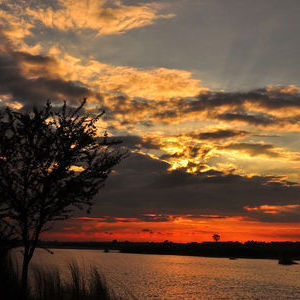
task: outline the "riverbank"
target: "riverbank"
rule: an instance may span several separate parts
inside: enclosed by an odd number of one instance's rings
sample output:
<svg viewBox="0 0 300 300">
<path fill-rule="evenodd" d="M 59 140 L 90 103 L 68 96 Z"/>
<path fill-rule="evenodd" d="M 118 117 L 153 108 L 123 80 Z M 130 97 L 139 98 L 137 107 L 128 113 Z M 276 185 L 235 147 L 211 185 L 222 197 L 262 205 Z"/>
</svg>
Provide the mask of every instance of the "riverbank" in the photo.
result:
<svg viewBox="0 0 300 300">
<path fill-rule="evenodd" d="M 251 241 L 243 243 L 237 242 L 223 242 L 181 243 L 175 243 L 167 241 L 162 243 L 144 242 L 139 243 L 129 242 L 119 242 L 115 241 L 111 242 L 62 242 L 50 241 L 48 242 L 42 242 L 41 246 L 54 249 L 89 249 L 111 251 L 118 251 L 124 253 L 152 254 L 169 255 L 199 256 L 204 257 L 242 258 L 265 259 L 279 259 L 283 257 L 287 257 L 294 260 L 300 260 L 300 242 L 272 242 L 268 243 Z"/>
</svg>

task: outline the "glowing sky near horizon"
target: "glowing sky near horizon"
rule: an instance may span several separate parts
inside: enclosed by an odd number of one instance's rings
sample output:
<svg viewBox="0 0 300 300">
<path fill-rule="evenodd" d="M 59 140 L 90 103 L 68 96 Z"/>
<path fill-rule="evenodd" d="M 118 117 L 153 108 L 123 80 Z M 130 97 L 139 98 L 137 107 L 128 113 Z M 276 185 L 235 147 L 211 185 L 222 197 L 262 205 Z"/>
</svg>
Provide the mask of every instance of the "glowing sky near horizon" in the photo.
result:
<svg viewBox="0 0 300 300">
<path fill-rule="evenodd" d="M 75 105 L 84 97 L 88 97 L 88 109 L 105 108 L 106 114 L 99 126 L 99 135 L 107 128 L 109 135 L 120 137 L 132 153 L 112 174 L 97 198 L 91 216 L 81 212 L 71 220 L 58 224 L 52 231 L 45 234 L 43 238 L 65 240 L 108 240 L 157 241 L 170 240 L 184 242 L 210 240 L 214 233 L 220 234 L 222 240 L 300 240 L 300 178 L 299 174 L 300 162 L 300 71 L 299 64 L 300 42 L 299 0 L 256 0 L 159 0 L 155 1 L 119 0 L 59 0 L 53 1 L 31 0 L 2 1 L 0 3 L 0 105 L 8 105 L 16 109 L 26 109 L 50 99 L 57 105 L 65 98 L 70 105 Z"/>
</svg>

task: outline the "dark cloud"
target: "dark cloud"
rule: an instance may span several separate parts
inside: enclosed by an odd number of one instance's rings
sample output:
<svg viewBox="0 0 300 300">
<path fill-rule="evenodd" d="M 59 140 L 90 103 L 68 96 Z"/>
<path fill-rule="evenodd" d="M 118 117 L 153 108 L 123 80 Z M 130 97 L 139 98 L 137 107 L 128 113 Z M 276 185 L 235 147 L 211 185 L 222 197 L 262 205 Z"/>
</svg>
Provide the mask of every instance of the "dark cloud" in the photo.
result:
<svg viewBox="0 0 300 300">
<path fill-rule="evenodd" d="M 150 222 L 154 221 L 152 216 L 157 216 L 160 221 L 168 220 L 165 216 L 178 215 L 188 215 L 249 216 L 250 212 L 246 211 L 244 207 L 253 207 L 263 205 L 278 205 L 297 204 L 300 194 L 299 186 L 275 176 L 254 176 L 250 177 L 233 174 L 228 174 L 221 171 L 211 170 L 194 174 L 187 173 L 184 169 L 180 170 L 168 171 L 170 167 L 168 163 L 153 159 L 148 156 L 134 153 L 121 164 L 108 180 L 106 187 L 100 194 L 92 213 L 94 216 L 101 215 L 107 215 L 115 217 L 132 217 L 144 220 L 150 216 Z"/>
<path fill-rule="evenodd" d="M 194 220 L 201 219 L 224 219 L 228 216 L 212 215 L 189 215 L 185 216 L 186 218 L 191 219 L 196 219 Z"/>
<path fill-rule="evenodd" d="M 282 155 L 276 151 L 275 148 L 272 144 L 250 143 L 242 142 L 244 143 L 231 143 L 227 145 L 223 146 L 220 146 L 219 149 L 237 150 L 238 151 L 244 152 L 251 156 L 255 156 L 264 155 L 273 158 L 279 157 Z"/>
<path fill-rule="evenodd" d="M 154 126 L 154 123 L 153 122 L 149 120 L 144 120 L 146 121 L 140 121 L 140 124 L 146 127 L 150 127 Z"/>
<path fill-rule="evenodd" d="M 288 212 L 286 212 L 270 213 L 261 211 L 259 212 L 252 212 L 254 211 L 247 212 L 249 218 L 257 220 L 262 222 L 279 223 L 298 223 L 300 218 L 300 210 L 299 208 L 295 208 L 295 209 Z"/>
<path fill-rule="evenodd" d="M 166 222 L 170 221 L 170 216 L 166 215 L 144 215 L 139 217 L 139 220 L 146 222 Z"/>
<path fill-rule="evenodd" d="M 17 101 L 25 105 L 33 105 L 42 104 L 49 99 L 54 101 L 63 99 L 76 102 L 86 97 L 93 96 L 100 100 L 102 99 L 100 94 L 96 94 L 86 87 L 78 85 L 71 81 L 65 80 L 47 72 L 47 68 L 50 64 L 54 64 L 55 60 L 47 56 L 39 55 L 32 55 L 24 52 L 14 51 L 7 41 L 6 46 L 0 50 L 0 94 L 9 95 L 13 101 Z M 22 64 L 25 62 L 37 65 L 40 67 L 40 71 L 35 71 L 39 76 L 29 77 L 22 71 Z M 2 37 L 1 41 L 6 40 Z"/>
<path fill-rule="evenodd" d="M 127 95 L 123 93 L 120 94 L 116 95 L 115 95 L 110 98 L 110 108 L 111 118 L 114 118 L 114 114 L 124 114 L 124 116 L 128 113 L 138 113 L 142 111 L 146 111 L 152 109 L 154 104 L 153 101 L 149 101 L 142 99 L 138 100 L 136 99 L 132 99 Z M 148 120 L 140 120 L 137 122 L 144 122 L 144 121 L 148 122 Z"/>
<path fill-rule="evenodd" d="M 245 122 L 249 124 L 257 126 L 258 125 L 271 125 L 275 124 L 279 122 L 279 119 L 271 115 L 261 113 L 251 114 L 244 112 L 236 111 L 238 112 L 228 112 L 221 114 L 220 114 L 216 117 L 221 120 L 230 121 L 240 121 Z"/>
<path fill-rule="evenodd" d="M 202 140 L 214 140 L 231 138 L 236 137 L 243 137 L 249 134 L 248 132 L 244 131 L 228 129 L 224 130 L 220 129 L 221 130 L 218 130 L 210 132 L 201 132 L 197 134 L 193 133 L 192 132 L 191 136 Z"/>
<path fill-rule="evenodd" d="M 182 151 L 182 153 L 177 152 L 173 154 L 164 154 L 160 156 L 160 159 L 165 160 L 167 160 L 171 158 L 180 158 L 185 156 L 185 155 Z"/>
<path fill-rule="evenodd" d="M 202 112 L 206 113 L 206 118 L 211 119 L 216 119 L 227 121 L 241 121 L 254 126 L 263 126 L 280 125 L 290 123 L 294 124 L 300 121 L 299 116 L 284 118 L 280 118 L 272 115 L 272 110 L 281 110 L 287 108 L 300 108 L 300 93 L 296 91 L 289 93 L 287 89 L 280 88 L 274 89 L 263 88 L 259 89 L 244 92 L 209 92 L 201 94 L 196 98 L 186 98 L 172 101 L 172 103 L 163 101 L 158 101 L 154 103 L 145 101 L 138 104 L 138 106 L 127 98 L 127 106 L 119 108 L 125 113 L 131 108 L 137 111 L 154 111 L 148 117 L 166 123 L 172 122 L 180 117 L 187 118 L 188 114 L 193 114 L 197 112 Z M 246 104 L 255 104 L 256 110 L 252 112 L 247 110 Z M 219 107 L 224 107 L 228 110 L 218 114 Z M 270 114 L 265 112 L 270 110 Z"/>
<path fill-rule="evenodd" d="M 51 64 L 56 65 L 57 63 L 55 59 L 51 57 L 44 55 L 33 55 L 29 53 L 14 51 L 15 52 L 11 52 L 11 55 L 16 58 L 19 62 L 26 62 L 32 64 L 42 65 L 43 66 Z"/>
<path fill-rule="evenodd" d="M 118 139 L 122 141 L 122 145 L 129 148 L 130 149 L 139 149 L 143 148 L 152 149 L 160 149 L 160 145 L 156 143 L 153 139 L 149 138 L 143 138 L 139 136 L 133 135 L 129 135 L 125 136 L 121 136 L 113 137 L 117 139 Z"/>
<path fill-rule="evenodd" d="M 146 232 L 150 234 L 151 234 L 155 233 L 150 229 L 146 228 L 141 230 L 142 232 Z"/>
<path fill-rule="evenodd" d="M 166 119 L 173 118 L 178 116 L 178 111 L 172 110 L 166 110 L 164 111 L 160 111 L 154 114 L 154 117 L 157 118 L 162 119 Z"/>
<path fill-rule="evenodd" d="M 75 222 L 84 222 L 82 223 L 89 222 L 118 223 L 127 223 L 139 221 L 144 222 L 167 222 L 170 220 L 170 216 L 166 215 L 155 215 L 147 214 L 145 215 L 139 215 L 138 217 L 130 218 L 120 218 L 111 216 L 107 216 L 87 217 L 83 217 L 75 218 L 73 219 L 77 221 Z"/>
<path fill-rule="evenodd" d="M 190 106 L 186 108 L 186 110 L 193 109 L 202 109 L 213 108 L 222 106 L 227 105 L 238 108 L 247 103 L 252 103 L 270 109 L 280 109 L 289 107 L 290 108 L 295 107 L 300 108 L 300 93 L 289 93 L 283 92 L 279 89 L 275 90 L 269 90 L 265 88 L 260 89 L 253 90 L 246 92 L 212 92 L 205 94 L 200 95 L 197 100 L 191 102 Z"/>
<path fill-rule="evenodd" d="M 296 108 L 300 108 L 300 94 L 297 90 L 289 91 L 288 86 L 286 89 L 282 88 L 264 88 L 242 92 L 209 92 L 201 94 L 195 98 L 190 98 L 174 99 L 171 101 L 152 101 L 131 99 L 124 94 L 113 99 L 114 104 L 111 108 L 113 112 L 124 114 L 131 113 L 137 114 L 133 119 L 127 119 L 126 121 L 131 124 L 144 122 L 137 117 L 139 112 L 147 113 L 151 125 L 155 122 L 160 122 L 165 124 L 197 118 L 196 113 L 204 113 L 201 118 L 228 121 L 237 121 L 244 122 L 253 126 L 281 126 L 287 124 L 298 124 L 300 121 L 299 115 L 295 112 L 295 116 L 289 117 L 279 117 L 271 113 L 279 110 Z M 249 105 L 255 107 L 255 111 L 249 111 Z M 207 135 L 203 134 L 203 138 L 211 138 Z M 223 113 L 219 112 L 221 106 Z"/>
</svg>

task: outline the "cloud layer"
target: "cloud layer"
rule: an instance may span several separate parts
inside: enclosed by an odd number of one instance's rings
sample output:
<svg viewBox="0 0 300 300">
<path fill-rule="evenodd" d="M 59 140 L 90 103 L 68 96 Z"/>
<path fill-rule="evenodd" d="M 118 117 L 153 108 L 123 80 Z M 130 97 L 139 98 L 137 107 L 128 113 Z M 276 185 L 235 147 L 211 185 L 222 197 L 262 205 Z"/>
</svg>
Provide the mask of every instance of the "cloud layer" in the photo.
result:
<svg viewBox="0 0 300 300">
<path fill-rule="evenodd" d="M 86 239 L 93 237 L 110 239 L 114 236 L 125 236 L 143 240 L 148 238 L 165 239 L 173 235 L 178 240 L 187 233 L 189 226 L 199 235 L 213 232 L 213 225 L 219 230 L 241 237 L 260 226 L 281 226 L 298 222 L 299 177 L 300 88 L 294 84 L 274 85 L 236 91 L 207 88 L 198 72 L 169 64 L 158 66 L 125 63 L 121 65 L 99 60 L 86 41 L 100 40 L 104 45 L 109 39 L 122 39 L 132 43 L 134 34 L 157 32 L 161 23 L 167 23 L 177 19 L 166 2 L 109 1 L 103 0 L 80 1 L 60 0 L 53 2 L 35 0 L 30 3 L 25 1 L 0 1 L 0 98 L 2 106 L 7 105 L 16 109 L 26 109 L 34 105 L 43 105 L 49 98 L 55 105 L 66 99 L 70 105 L 75 105 L 83 98 L 88 97 L 87 110 L 92 112 L 101 107 L 107 112 L 99 127 L 99 134 L 108 129 L 109 137 L 117 135 L 131 152 L 131 156 L 116 169 L 97 199 L 93 215 L 89 217 L 79 215 L 50 234 L 73 238 L 78 237 L 84 230 Z M 234 227 L 241 224 L 243 231 L 238 233 Z M 77 46 L 73 49 L 68 44 L 69 40 Z M 105 49 L 110 53 L 115 53 L 116 49 Z M 281 237 L 287 234 L 283 227 Z M 188 240 L 196 238 L 192 234 Z"/>
</svg>

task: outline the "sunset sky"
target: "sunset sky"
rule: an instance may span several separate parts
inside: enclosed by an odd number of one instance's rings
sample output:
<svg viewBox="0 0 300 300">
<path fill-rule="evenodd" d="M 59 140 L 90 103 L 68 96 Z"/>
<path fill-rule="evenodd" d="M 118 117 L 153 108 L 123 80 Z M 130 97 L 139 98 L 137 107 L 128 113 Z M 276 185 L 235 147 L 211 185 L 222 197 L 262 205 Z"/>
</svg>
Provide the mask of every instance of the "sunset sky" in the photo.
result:
<svg viewBox="0 0 300 300">
<path fill-rule="evenodd" d="M 300 0 L 142 0 L 0 0 L 0 104 L 19 109 L 30 109 L 34 105 L 43 105 L 48 98 L 55 104 L 60 104 L 65 98 L 70 105 L 77 105 L 86 96 L 88 100 L 88 109 L 104 108 L 107 114 L 99 124 L 99 135 L 107 130 L 110 136 L 119 137 L 132 153 L 111 174 L 105 187 L 97 197 L 91 215 L 81 211 L 72 219 L 56 225 L 53 230 L 42 235 L 44 239 L 99 241 L 109 240 L 194 242 L 209 241 L 214 233 L 220 234 L 222 241 L 233 240 L 245 241 L 250 240 L 269 241 L 300 240 L 300 37 Z"/>
</svg>

